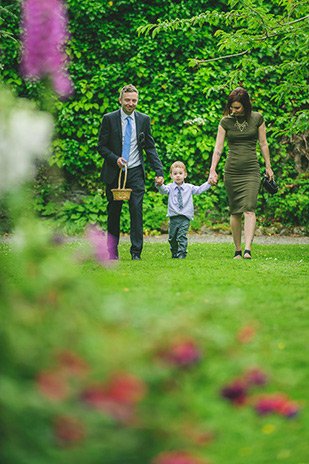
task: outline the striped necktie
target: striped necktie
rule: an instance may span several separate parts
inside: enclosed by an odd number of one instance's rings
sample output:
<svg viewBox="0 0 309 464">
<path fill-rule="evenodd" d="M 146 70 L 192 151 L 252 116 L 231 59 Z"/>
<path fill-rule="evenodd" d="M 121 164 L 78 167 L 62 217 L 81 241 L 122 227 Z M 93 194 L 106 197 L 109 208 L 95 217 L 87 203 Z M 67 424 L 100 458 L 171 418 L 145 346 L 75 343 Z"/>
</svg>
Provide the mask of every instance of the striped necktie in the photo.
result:
<svg viewBox="0 0 309 464">
<path fill-rule="evenodd" d="M 180 210 L 183 209 L 183 201 L 181 191 L 181 187 L 179 186 L 177 186 L 178 191 L 177 194 L 178 205 Z"/>
</svg>

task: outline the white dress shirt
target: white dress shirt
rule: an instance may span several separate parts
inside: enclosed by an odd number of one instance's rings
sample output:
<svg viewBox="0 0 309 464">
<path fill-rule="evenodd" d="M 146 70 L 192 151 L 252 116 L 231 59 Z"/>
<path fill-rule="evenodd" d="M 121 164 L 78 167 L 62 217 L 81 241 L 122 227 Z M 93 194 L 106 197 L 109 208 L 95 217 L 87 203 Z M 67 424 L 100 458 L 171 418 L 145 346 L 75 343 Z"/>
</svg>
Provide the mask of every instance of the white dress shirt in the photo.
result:
<svg viewBox="0 0 309 464">
<path fill-rule="evenodd" d="M 141 163 L 139 155 L 138 145 L 137 142 L 136 125 L 134 111 L 129 117 L 131 118 L 131 122 L 132 130 L 131 137 L 130 152 L 129 156 L 128 165 L 127 164 L 128 169 L 139 166 Z M 129 116 L 121 109 L 121 114 L 122 136 L 122 144 L 123 144 L 126 127 L 128 122 L 126 118 Z"/>
<path fill-rule="evenodd" d="M 158 186 L 157 188 L 161 194 L 169 194 L 168 202 L 168 206 L 167 217 L 182 215 L 186 216 L 188 219 L 193 220 L 194 216 L 194 208 L 192 195 L 196 194 L 200 194 L 208 190 L 211 186 L 207 181 L 200 186 L 196 186 L 185 182 L 180 186 L 182 195 L 183 205 L 182 209 L 179 208 L 178 197 L 178 185 L 174 182 L 166 185 Z"/>
</svg>

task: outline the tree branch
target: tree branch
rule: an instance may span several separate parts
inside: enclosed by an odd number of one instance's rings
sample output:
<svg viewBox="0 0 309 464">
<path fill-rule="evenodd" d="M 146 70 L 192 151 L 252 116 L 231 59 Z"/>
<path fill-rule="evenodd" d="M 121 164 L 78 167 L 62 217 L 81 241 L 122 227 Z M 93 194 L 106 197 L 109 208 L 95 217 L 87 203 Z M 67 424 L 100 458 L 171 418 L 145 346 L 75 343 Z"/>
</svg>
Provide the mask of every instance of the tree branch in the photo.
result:
<svg viewBox="0 0 309 464">
<path fill-rule="evenodd" d="M 205 60 L 196 60 L 197 65 L 198 64 L 211 62 L 219 60 L 231 58 L 244 55 L 250 52 L 251 48 L 248 49 L 239 53 L 223 56 L 218 57 Z M 279 27 L 283 28 L 281 27 L 286 27 L 309 18 L 309 15 L 303 17 L 285 24 Z M 279 31 L 270 35 L 259 38 L 256 38 L 256 40 L 261 41 L 263 41 L 280 34 L 281 33 L 283 33 Z"/>
<path fill-rule="evenodd" d="M 198 64 L 199 63 L 205 63 L 219 60 L 224 59 L 240 56 L 250 52 L 251 49 L 248 49 L 244 51 L 236 54 L 227 55 L 225 56 L 221 56 L 216 58 L 212 58 L 207 60 L 196 60 Z"/>
<path fill-rule="evenodd" d="M 309 19 L 309 15 L 307 15 L 303 17 L 298 19 L 284 24 L 278 27 L 281 29 L 284 27 L 287 27 L 291 25 L 307 19 Z M 259 39 L 257 40 L 265 40 L 271 37 L 273 37 L 280 34 L 280 33 L 284 33 L 281 31 L 277 31 L 279 32 L 274 32 L 273 34 L 266 36 L 262 37 Z M 277 28 L 273 28 L 274 30 Z"/>
</svg>

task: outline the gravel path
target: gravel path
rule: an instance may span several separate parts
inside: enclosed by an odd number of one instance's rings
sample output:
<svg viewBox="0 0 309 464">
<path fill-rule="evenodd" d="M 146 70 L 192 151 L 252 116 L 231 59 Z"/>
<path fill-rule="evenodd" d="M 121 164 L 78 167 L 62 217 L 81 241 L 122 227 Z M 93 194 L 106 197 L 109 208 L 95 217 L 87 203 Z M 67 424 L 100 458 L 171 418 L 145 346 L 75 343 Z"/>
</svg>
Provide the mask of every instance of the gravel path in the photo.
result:
<svg viewBox="0 0 309 464">
<path fill-rule="evenodd" d="M 309 237 L 305 236 L 284 236 L 275 235 L 271 236 L 260 236 L 254 237 L 254 243 L 268 245 L 281 244 L 285 244 L 289 245 L 294 244 L 304 244 L 309 245 Z M 232 235 L 210 234 L 188 234 L 188 241 L 192 243 L 233 243 Z M 158 242 L 167 242 L 168 238 L 167 234 L 156 236 L 148 236 L 144 237 L 144 241 L 153 243 Z M 122 236 L 120 241 L 129 241 L 129 236 Z"/>
<path fill-rule="evenodd" d="M 284 245 L 309 245 L 309 236 L 289 236 L 272 235 L 268 236 L 254 236 L 254 243 L 258 244 L 269 245 L 281 244 Z M 233 243 L 232 235 L 212 234 L 188 234 L 188 241 L 191 243 Z M 158 236 L 144 236 L 144 242 L 153 243 L 168 242 L 168 234 L 163 234 Z M 86 238 L 79 236 L 71 236 L 67 237 L 64 237 L 64 241 L 69 243 L 73 242 L 84 241 Z M 0 238 L 0 242 L 5 243 L 10 243 L 14 238 L 10 235 L 6 235 L 1 237 Z M 124 235 L 120 237 L 120 242 L 126 242 L 130 241 L 129 235 Z"/>
</svg>

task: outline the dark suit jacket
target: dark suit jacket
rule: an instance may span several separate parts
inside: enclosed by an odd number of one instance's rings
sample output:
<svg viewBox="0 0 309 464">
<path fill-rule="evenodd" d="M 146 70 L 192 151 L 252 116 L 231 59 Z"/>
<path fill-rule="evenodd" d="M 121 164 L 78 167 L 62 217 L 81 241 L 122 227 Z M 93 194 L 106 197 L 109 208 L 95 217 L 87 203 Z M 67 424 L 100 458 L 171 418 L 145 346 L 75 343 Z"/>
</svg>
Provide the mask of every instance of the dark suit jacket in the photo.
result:
<svg viewBox="0 0 309 464">
<path fill-rule="evenodd" d="M 100 178 L 107 184 L 111 184 L 119 173 L 119 168 L 117 164 L 117 160 L 122 154 L 122 137 L 121 114 L 120 109 L 104 115 L 101 126 L 98 143 L 98 150 L 100 154 L 104 159 L 103 165 Z M 136 126 L 136 133 L 137 137 L 140 161 L 145 175 L 144 159 L 143 154 L 143 150 L 145 150 L 147 159 L 157 176 L 163 176 L 163 167 L 156 150 L 154 140 L 151 134 L 150 117 L 140 112 L 134 111 Z"/>
</svg>

